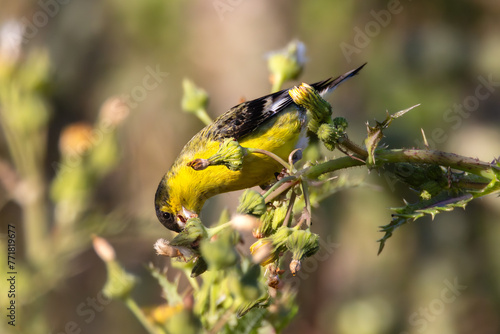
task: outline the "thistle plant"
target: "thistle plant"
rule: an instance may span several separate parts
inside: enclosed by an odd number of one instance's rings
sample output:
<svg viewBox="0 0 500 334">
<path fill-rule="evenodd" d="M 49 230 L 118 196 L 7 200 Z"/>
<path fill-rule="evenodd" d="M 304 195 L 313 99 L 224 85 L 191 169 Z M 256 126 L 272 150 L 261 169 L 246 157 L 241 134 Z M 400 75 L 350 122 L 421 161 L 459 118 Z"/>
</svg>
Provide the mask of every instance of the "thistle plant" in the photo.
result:
<svg viewBox="0 0 500 334">
<path fill-rule="evenodd" d="M 346 182 L 331 182 L 330 173 L 357 166 L 383 173 L 388 173 L 419 194 L 419 200 L 394 209 L 389 223 L 381 227 L 382 236 L 379 240 L 379 254 L 397 228 L 426 215 L 434 216 L 439 213 L 466 206 L 473 199 L 500 192 L 500 161 L 485 162 L 451 153 L 431 150 L 427 147 L 417 149 L 389 148 L 380 144 L 385 130 L 416 106 L 386 116 L 384 120 L 373 125 L 367 125 L 367 134 L 362 144 L 356 144 L 348 137 L 348 119 L 333 116 L 332 107 L 309 85 L 303 84 L 292 89 L 290 95 L 296 104 L 306 109 L 310 120 L 308 128 L 328 150 L 337 150 L 346 156 L 319 162 L 298 160 L 296 152 L 292 152 L 287 162 L 270 153 L 254 148 L 242 148 L 237 141 L 230 139 L 224 141 L 215 155 L 207 159 L 197 159 L 189 165 L 197 171 L 216 165 L 223 165 L 232 170 L 239 170 L 243 158 L 249 152 L 265 154 L 277 160 L 284 168 L 275 183 L 263 191 L 248 189 L 241 195 L 237 213 L 230 217 L 223 213 L 219 222 L 212 227 L 206 227 L 197 216 L 189 219 L 184 230 L 171 240 L 159 239 L 155 245 L 156 253 L 171 258 L 173 266 L 184 272 L 191 286 L 185 291 L 178 291 L 178 279 L 169 282 L 159 268 L 151 268 L 151 272 L 163 289 L 165 304 L 157 306 L 153 311 L 144 312 L 138 317 L 152 319 L 145 326 L 150 333 L 193 333 L 202 331 L 208 333 L 269 333 L 282 331 L 297 312 L 295 293 L 281 278 L 288 270 L 293 276 L 300 272 L 303 262 L 318 252 L 321 236 L 311 231 L 312 207 L 331 194 L 344 188 Z M 303 49 L 299 41 L 284 53 L 274 53 L 269 59 L 273 91 L 279 89 L 284 81 L 294 78 L 301 72 L 303 66 L 302 57 L 293 54 Z M 207 99 L 186 89 L 182 105 L 193 111 L 204 109 Z M 243 242 L 250 234 L 253 240 L 250 246 Z M 192 107 L 201 100 L 203 107 Z"/>
<path fill-rule="evenodd" d="M 52 115 L 50 96 L 53 70 L 48 51 L 42 48 L 25 51 L 22 46 L 23 25 L 16 21 L 0 27 L 0 125 L 9 155 L 0 157 L 0 184 L 2 188 L 2 200 L 0 208 L 10 201 L 15 202 L 22 212 L 20 222 L 13 222 L 23 233 L 17 245 L 16 271 L 20 273 L 17 283 L 19 290 L 17 304 L 23 308 L 23 319 L 31 319 L 22 323 L 25 332 L 52 332 L 47 322 L 46 305 L 50 291 L 56 288 L 71 274 L 71 264 L 77 254 L 88 248 L 91 242 L 90 234 L 98 232 L 109 236 L 116 233 L 106 213 L 90 208 L 97 185 L 119 162 L 117 133 L 119 126 L 127 116 L 128 110 L 119 98 L 111 98 L 103 104 L 97 120 L 93 123 L 78 122 L 66 125 L 59 138 L 60 159 L 51 163 L 52 171 L 46 171 L 47 135 Z M 3 250 L 7 248 L 6 239 L 1 239 L 0 244 Z M 7 306 L 6 298 L 0 304 L 2 308 Z M 4 321 L 0 326 L 0 331 L 4 332 Z M 96 220 L 101 227 L 96 229 Z M 30 282 L 35 277 L 36 285 Z M 50 173 L 54 178 L 47 178 Z"/>
</svg>

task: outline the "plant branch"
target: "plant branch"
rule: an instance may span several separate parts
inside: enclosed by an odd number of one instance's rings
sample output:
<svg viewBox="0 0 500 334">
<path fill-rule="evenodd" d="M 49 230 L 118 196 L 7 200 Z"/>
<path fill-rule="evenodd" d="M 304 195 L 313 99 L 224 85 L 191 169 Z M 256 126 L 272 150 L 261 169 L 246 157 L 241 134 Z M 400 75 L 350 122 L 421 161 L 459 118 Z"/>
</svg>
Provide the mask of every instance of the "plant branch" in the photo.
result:
<svg viewBox="0 0 500 334">
<path fill-rule="evenodd" d="M 489 180 L 493 180 L 500 171 L 500 167 L 494 164 L 481 161 L 477 159 L 436 150 L 414 149 L 381 149 L 376 154 L 376 163 L 379 167 L 386 163 L 399 163 L 434 164 L 459 170 L 477 175 Z M 299 171 L 296 175 L 302 175 L 314 180 L 323 174 L 352 167 L 364 165 L 364 162 L 350 157 L 340 157 Z M 474 188 L 481 188 L 481 184 L 486 185 L 478 181 Z"/>
<path fill-rule="evenodd" d="M 411 149 L 393 149 L 391 150 L 382 150 L 376 153 L 377 164 L 405 162 L 423 164 L 436 164 L 441 166 L 448 167 L 484 177 L 490 180 L 496 177 L 495 174 L 500 172 L 500 167 L 493 164 L 480 161 L 480 160 L 451 153 L 435 150 Z"/>
</svg>

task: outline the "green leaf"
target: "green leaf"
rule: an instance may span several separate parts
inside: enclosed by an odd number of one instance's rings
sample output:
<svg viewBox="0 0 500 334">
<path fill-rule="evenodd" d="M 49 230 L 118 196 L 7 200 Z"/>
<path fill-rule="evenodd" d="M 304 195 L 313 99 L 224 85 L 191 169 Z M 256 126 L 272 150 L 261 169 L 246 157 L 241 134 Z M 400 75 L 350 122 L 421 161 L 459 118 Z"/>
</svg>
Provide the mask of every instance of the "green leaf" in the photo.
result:
<svg viewBox="0 0 500 334">
<path fill-rule="evenodd" d="M 387 112 L 386 119 L 382 122 L 376 121 L 376 126 L 372 127 L 367 124 L 367 130 L 368 134 L 364 142 L 366 148 L 368 153 L 368 157 L 366 161 L 368 166 L 371 166 L 375 164 L 375 151 L 379 143 L 383 136 L 383 130 L 389 127 L 393 120 L 402 116 L 409 111 L 414 108 L 418 106 L 418 104 L 407 109 L 399 111 L 392 115 Z"/>
<path fill-rule="evenodd" d="M 447 191 L 443 191 L 442 193 L 428 200 L 422 200 L 414 204 L 408 204 L 404 207 L 396 208 L 392 208 L 395 212 L 392 216 L 392 221 L 388 225 L 382 226 L 380 231 L 386 233 L 382 238 L 377 241 L 380 243 L 378 254 L 380 254 L 384 248 L 386 242 L 392 235 L 395 230 L 406 223 L 412 222 L 422 217 L 427 214 L 434 218 L 436 214 L 445 211 L 451 211 L 457 207 L 465 208 L 466 204 L 474 198 L 472 194 L 467 193 L 456 196 L 455 197 Z"/>
<path fill-rule="evenodd" d="M 180 296 L 177 287 L 179 286 L 179 282 L 180 276 L 176 277 L 172 283 L 167 278 L 166 274 L 167 274 L 166 270 L 161 272 L 160 270 L 150 265 L 148 269 L 150 273 L 158 282 L 162 288 L 164 296 L 166 299 L 169 305 L 176 305 L 182 303 L 182 296 Z"/>
<path fill-rule="evenodd" d="M 254 308 L 247 313 L 244 317 L 238 319 L 236 326 L 231 328 L 228 323 L 224 329 L 224 333 L 239 334 L 257 334 L 260 328 L 265 316 L 268 311 L 262 308 Z"/>
</svg>

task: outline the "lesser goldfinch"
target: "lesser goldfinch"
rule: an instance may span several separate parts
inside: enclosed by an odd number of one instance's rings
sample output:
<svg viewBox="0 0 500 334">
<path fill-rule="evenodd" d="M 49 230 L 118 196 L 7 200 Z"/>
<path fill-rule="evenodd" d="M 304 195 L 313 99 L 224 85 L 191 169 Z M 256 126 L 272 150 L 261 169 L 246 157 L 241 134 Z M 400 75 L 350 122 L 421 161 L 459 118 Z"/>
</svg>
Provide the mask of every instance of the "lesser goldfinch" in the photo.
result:
<svg viewBox="0 0 500 334">
<path fill-rule="evenodd" d="M 295 104 L 289 94 L 288 88 L 233 107 L 199 132 L 186 144 L 170 169 L 164 176 L 158 186 L 155 197 L 155 208 L 158 219 L 166 228 L 178 232 L 182 231 L 188 219 L 200 213 L 202 207 L 207 199 L 217 194 L 268 184 L 282 167 L 279 163 L 266 155 L 255 153 L 250 153 L 244 156 L 241 170 L 233 171 L 224 166 L 211 166 L 203 170 L 194 170 L 189 163 L 196 159 L 207 159 L 215 154 L 223 141 L 229 137 L 237 141 L 242 147 L 262 149 L 271 152 L 285 160 L 296 147 L 305 147 L 303 138 L 307 144 L 307 113 L 305 109 Z M 330 78 L 310 85 L 322 96 L 332 91 L 342 82 L 357 74 L 364 65 L 335 78 Z"/>
</svg>

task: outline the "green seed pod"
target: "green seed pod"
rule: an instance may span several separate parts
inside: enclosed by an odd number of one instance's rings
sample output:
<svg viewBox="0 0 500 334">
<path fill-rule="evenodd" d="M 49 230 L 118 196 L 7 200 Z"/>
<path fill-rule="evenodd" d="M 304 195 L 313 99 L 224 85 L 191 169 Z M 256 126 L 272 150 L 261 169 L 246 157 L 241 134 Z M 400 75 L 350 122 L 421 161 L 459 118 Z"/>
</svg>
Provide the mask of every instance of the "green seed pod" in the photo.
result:
<svg viewBox="0 0 500 334">
<path fill-rule="evenodd" d="M 247 150 L 243 147 L 237 141 L 232 138 L 226 138 L 221 144 L 216 154 L 211 157 L 207 159 L 210 165 L 222 165 L 226 166 L 229 170 L 236 171 L 241 170 L 243 163 L 243 159 L 247 153 Z"/>
<path fill-rule="evenodd" d="M 243 214 L 249 214 L 257 217 L 262 215 L 266 212 L 266 208 L 265 201 L 262 195 L 256 191 L 251 189 L 247 189 L 240 198 L 240 203 L 237 209 L 237 212 Z"/>
<path fill-rule="evenodd" d="M 313 233 L 308 230 L 294 230 L 288 238 L 286 244 L 286 248 L 292 252 L 292 262 L 290 265 L 291 272 L 294 274 L 300 270 L 301 264 L 301 259 L 314 255 L 319 249 L 319 236 Z"/>
</svg>

